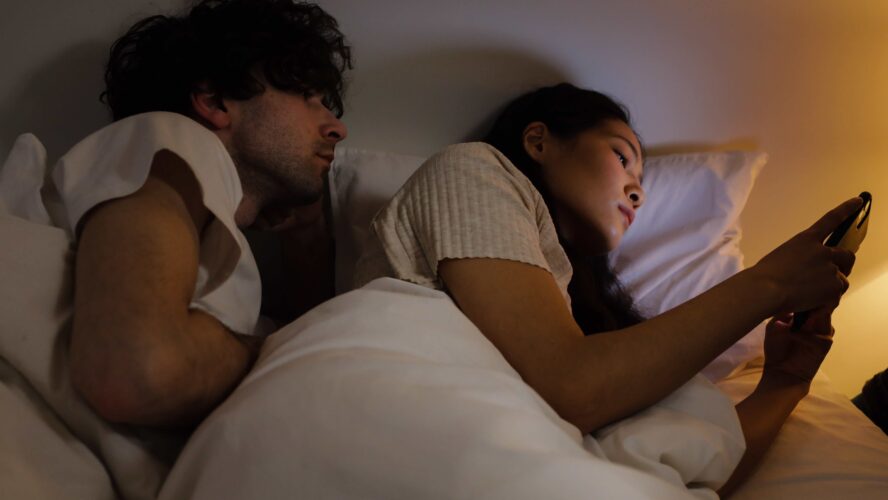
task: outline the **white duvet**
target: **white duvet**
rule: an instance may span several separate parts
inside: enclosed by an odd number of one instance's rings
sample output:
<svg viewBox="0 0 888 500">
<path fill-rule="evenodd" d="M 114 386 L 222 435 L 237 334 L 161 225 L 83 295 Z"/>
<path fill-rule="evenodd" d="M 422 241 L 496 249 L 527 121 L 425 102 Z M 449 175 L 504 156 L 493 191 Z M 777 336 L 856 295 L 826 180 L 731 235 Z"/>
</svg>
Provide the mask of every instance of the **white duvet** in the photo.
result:
<svg viewBox="0 0 888 500">
<path fill-rule="evenodd" d="M 573 498 L 716 498 L 714 491 L 728 478 L 745 448 L 732 402 L 700 376 L 654 407 L 585 438 L 571 425 L 562 420 L 521 378 L 445 294 L 392 279 L 379 279 L 360 289 L 329 301 L 269 338 L 255 369 L 227 401 L 204 422 L 190 440 L 162 488 L 161 499 L 290 498 L 427 498 L 546 499 Z"/>
</svg>

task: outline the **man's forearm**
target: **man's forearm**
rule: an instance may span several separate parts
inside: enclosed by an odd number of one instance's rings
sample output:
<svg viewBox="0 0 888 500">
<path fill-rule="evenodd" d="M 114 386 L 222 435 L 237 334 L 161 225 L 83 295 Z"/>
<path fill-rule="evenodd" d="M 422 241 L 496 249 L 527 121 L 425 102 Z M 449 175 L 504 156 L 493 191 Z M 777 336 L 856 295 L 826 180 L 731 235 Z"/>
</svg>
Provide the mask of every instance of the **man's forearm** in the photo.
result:
<svg viewBox="0 0 888 500">
<path fill-rule="evenodd" d="M 80 380 L 74 381 L 93 408 L 103 417 L 111 422 L 157 427 L 188 427 L 196 424 L 214 409 L 237 385 L 251 368 L 261 345 L 261 340 L 244 341 L 224 327 L 220 322 L 203 311 L 192 310 L 176 325 L 144 332 L 129 331 L 110 342 L 103 342 L 104 348 L 96 350 L 94 361 L 78 360 L 89 364 L 77 370 Z"/>
<path fill-rule="evenodd" d="M 146 407 L 142 417 L 136 424 L 158 426 L 170 426 L 189 425 L 198 423 L 227 397 L 246 375 L 256 358 L 262 340 L 255 337 L 249 339 L 232 333 L 214 318 L 199 310 L 189 312 L 187 331 L 179 343 L 169 345 L 163 352 L 166 362 L 162 359 L 156 368 L 158 372 L 153 384 L 155 404 L 151 407 Z M 170 371 L 164 375 L 161 371 L 168 367 Z M 175 348 L 182 348 L 178 353 Z"/>
</svg>

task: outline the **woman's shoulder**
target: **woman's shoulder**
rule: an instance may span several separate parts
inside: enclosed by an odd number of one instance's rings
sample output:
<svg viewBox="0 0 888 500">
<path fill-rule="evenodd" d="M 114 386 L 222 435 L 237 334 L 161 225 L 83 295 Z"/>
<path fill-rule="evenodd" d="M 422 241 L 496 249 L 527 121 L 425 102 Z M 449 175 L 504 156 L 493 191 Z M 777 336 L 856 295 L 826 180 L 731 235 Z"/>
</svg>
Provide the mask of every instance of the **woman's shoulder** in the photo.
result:
<svg viewBox="0 0 888 500">
<path fill-rule="evenodd" d="M 536 192 L 531 183 L 504 154 L 489 144 L 482 142 L 470 142 L 450 145 L 444 148 L 426 160 L 417 172 L 417 177 L 427 181 L 443 182 L 466 181 L 478 186 L 489 184 L 508 184 L 523 192 L 527 191 Z"/>
<path fill-rule="evenodd" d="M 507 164 L 512 166 L 508 159 L 500 152 L 495 148 L 489 144 L 482 142 L 467 142 L 454 144 L 447 146 L 429 158 L 425 164 L 441 165 L 442 164 L 457 167 L 467 165 L 481 168 L 487 166 L 503 167 Z"/>
<path fill-rule="evenodd" d="M 485 143 L 475 142 L 448 146 L 429 158 L 407 181 L 374 218 L 374 223 L 385 221 L 392 223 L 407 213 L 449 212 L 467 214 L 478 217 L 477 210 L 491 211 L 498 206 L 501 212 L 525 213 L 539 223 L 544 219 L 547 211 L 541 195 L 527 178 L 497 149 Z"/>
</svg>

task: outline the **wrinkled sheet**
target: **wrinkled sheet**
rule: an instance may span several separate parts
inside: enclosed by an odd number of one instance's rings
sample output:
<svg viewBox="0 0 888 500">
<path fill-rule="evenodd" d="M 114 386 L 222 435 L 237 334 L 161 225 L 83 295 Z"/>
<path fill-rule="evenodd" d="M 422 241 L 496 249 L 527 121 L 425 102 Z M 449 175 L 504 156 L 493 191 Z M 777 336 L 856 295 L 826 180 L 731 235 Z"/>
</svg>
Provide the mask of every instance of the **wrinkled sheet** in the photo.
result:
<svg viewBox="0 0 888 500">
<path fill-rule="evenodd" d="M 78 491 L 84 491 L 82 498 L 103 498 L 109 488 L 97 481 L 96 490 L 76 488 L 70 474 L 88 469 L 80 478 L 94 477 L 112 481 L 117 496 L 129 500 L 149 500 L 155 498 L 175 455 L 184 440 L 180 433 L 145 431 L 109 424 L 93 412 L 72 386 L 68 372 L 67 345 L 73 306 L 73 253 L 70 242 L 62 229 L 32 222 L 0 212 L 0 268 L 4 273 L 0 286 L 0 412 L 0 427 L 5 432 L 17 432 L 0 441 L 0 462 L 10 465 L 0 473 L 0 498 L 42 498 L 40 491 L 51 491 L 56 488 L 67 492 L 66 498 L 78 498 Z M 3 488 L 35 494 L 6 496 Z M 5 422 L 17 415 L 26 420 L 10 425 Z M 49 454 L 49 449 L 35 450 L 37 446 L 53 447 L 61 451 Z M 69 471 L 54 477 L 53 471 Z M 84 459 L 74 463 L 75 456 Z M 39 459 L 32 456 L 43 452 Z"/>
<path fill-rule="evenodd" d="M 479 498 L 496 499 L 549 498 L 716 498 L 713 492 L 730 474 L 743 451 L 742 435 L 731 402 L 700 376 L 656 406 L 584 439 L 576 428 L 562 420 L 521 378 L 445 294 L 386 277 L 327 302 L 269 338 L 255 369 L 234 393 L 197 430 L 175 464 L 161 492 L 162 499 L 289 498 Z"/>
<path fill-rule="evenodd" d="M 731 496 L 732 500 L 776 500 L 791 499 L 820 500 L 848 499 L 859 500 L 888 500 L 888 437 L 842 394 L 833 389 L 827 376 L 820 371 L 813 381 L 810 393 L 801 401 L 783 427 L 756 472 Z M 719 388 L 728 393 L 733 400 L 739 401 L 752 392 L 761 375 L 761 361 L 747 369 L 718 383 Z"/>
</svg>

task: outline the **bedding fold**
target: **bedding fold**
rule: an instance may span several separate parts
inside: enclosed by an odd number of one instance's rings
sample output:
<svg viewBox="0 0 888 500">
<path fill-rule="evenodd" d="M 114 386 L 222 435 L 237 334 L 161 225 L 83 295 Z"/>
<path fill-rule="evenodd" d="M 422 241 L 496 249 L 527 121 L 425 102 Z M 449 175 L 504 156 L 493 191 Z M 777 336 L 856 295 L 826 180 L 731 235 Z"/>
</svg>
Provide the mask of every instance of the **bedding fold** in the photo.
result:
<svg viewBox="0 0 888 500">
<path fill-rule="evenodd" d="M 236 390 L 195 432 L 174 466 L 162 490 L 160 499 L 291 498 L 295 491 L 304 498 L 485 498 L 490 499 L 557 498 L 716 498 L 711 490 L 727 479 L 743 452 L 742 435 L 731 402 L 700 377 L 654 408 L 585 438 L 533 391 L 444 293 L 385 277 L 321 305 L 269 338 L 253 371 Z"/>
</svg>

